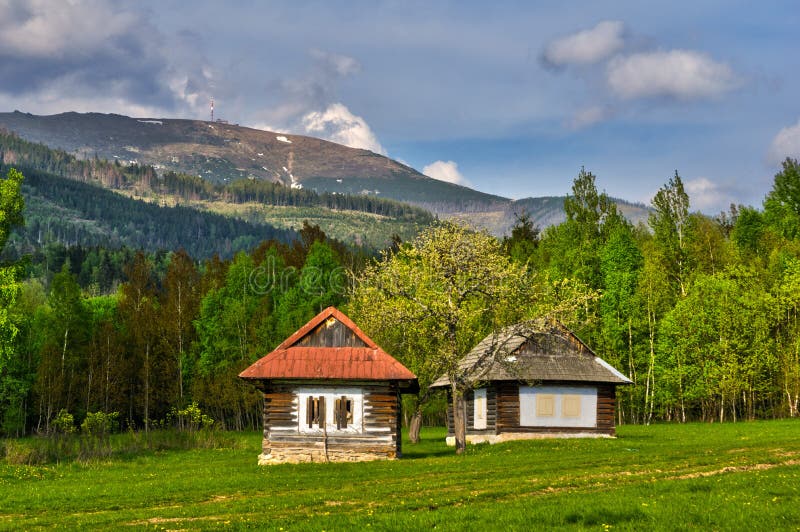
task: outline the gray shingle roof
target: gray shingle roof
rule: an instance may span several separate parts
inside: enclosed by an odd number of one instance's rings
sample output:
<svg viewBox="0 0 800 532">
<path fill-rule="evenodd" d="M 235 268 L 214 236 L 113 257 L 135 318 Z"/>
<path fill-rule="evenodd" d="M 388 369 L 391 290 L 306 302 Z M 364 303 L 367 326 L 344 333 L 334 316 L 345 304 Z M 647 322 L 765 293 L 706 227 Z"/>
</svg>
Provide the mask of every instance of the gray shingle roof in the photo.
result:
<svg viewBox="0 0 800 532">
<path fill-rule="evenodd" d="M 508 380 L 531 381 L 566 381 L 599 382 L 619 384 L 631 384 L 630 380 L 595 354 L 576 336 L 560 323 L 545 325 L 542 321 L 529 324 L 510 326 L 485 338 L 463 358 L 459 365 L 470 381 L 489 381 Z M 442 375 L 430 387 L 449 387 L 450 381 L 446 375 Z"/>
</svg>

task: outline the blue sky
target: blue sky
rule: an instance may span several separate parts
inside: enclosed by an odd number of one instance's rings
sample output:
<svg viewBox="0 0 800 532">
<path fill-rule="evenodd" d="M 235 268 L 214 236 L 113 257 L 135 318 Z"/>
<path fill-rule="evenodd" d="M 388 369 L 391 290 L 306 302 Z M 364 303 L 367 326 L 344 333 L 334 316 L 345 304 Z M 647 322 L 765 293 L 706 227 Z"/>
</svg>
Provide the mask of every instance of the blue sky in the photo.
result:
<svg viewBox="0 0 800 532">
<path fill-rule="evenodd" d="M 61 2 L 13 1 L 0 4 L 0 109 L 47 114 L 71 110 L 113 112 L 137 116 L 207 118 L 212 95 L 218 116 L 243 125 L 317 136 L 385 153 L 437 178 L 460 182 L 484 191 L 516 198 L 567 193 L 581 165 L 596 174 L 598 185 L 612 195 L 646 203 L 677 169 L 687 185 L 695 209 L 714 214 L 732 202 L 759 206 L 783 157 L 800 157 L 800 101 L 797 97 L 800 8 L 796 2 L 597 2 L 279 2 L 153 1 L 123 4 L 110 0 Z"/>
</svg>

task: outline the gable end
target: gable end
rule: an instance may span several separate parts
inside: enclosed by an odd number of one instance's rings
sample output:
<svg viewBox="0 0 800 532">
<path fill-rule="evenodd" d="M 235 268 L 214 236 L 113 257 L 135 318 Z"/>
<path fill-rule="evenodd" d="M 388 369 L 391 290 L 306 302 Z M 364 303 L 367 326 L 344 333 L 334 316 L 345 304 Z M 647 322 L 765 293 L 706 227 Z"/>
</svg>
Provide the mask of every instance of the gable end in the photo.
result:
<svg viewBox="0 0 800 532">
<path fill-rule="evenodd" d="M 292 347 L 369 347 L 355 332 L 333 316 L 329 316 L 305 335 L 294 343 Z"/>
</svg>

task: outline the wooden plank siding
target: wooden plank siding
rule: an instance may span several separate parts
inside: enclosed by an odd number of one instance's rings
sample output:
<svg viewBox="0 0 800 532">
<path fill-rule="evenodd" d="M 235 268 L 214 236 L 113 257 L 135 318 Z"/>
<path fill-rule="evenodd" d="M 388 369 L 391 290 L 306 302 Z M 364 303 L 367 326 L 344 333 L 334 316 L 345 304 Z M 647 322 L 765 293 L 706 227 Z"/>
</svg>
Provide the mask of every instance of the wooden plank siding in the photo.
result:
<svg viewBox="0 0 800 532">
<path fill-rule="evenodd" d="M 520 414 L 519 387 L 527 384 L 512 381 L 497 381 L 487 385 L 487 430 L 473 430 L 474 422 L 473 392 L 468 393 L 466 400 L 467 435 L 515 433 L 593 433 L 615 435 L 615 425 L 616 389 L 615 385 L 606 383 L 579 383 L 567 381 L 559 382 L 546 382 L 548 386 L 573 386 L 585 384 L 597 388 L 597 398 L 596 427 L 530 427 L 520 426 Z M 448 389 L 448 402 L 447 417 L 448 435 L 453 436 L 453 423 L 452 398 Z"/>
<path fill-rule="evenodd" d="M 322 322 L 310 332 L 293 345 L 299 347 L 368 347 L 364 341 L 360 338 L 349 328 L 334 318 L 328 318 L 328 320 Z"/>
<path fill-rule="evenodd" d="M 401 450 L 400 426 L 401 412 L 399 389 L 397 382 L 367 382 L 297 381 L 264 383 L 264 436 L 262 448 L 264 455 L 307 449 L 317 450 L 323 447 L 328 452 L 355 451 L 363 454 L 373 454 L 389 458 L 399 457 Z M 363 424 L 359 433 L 347 433 L 329 432 L 325 434 L 301 433 L 299 429 L 299 404 L 296 394 L 296 388 L 308 386 L 337 388 L 344 386 L 361 389 L 363 394 Z"/>
<path fill-rule="evenodd" d="M 598 384 L 597 409 L 597 429 L 611 435 L 615 435 L 615 419 L 616 397 L 616 386 L 609 384 Z"/>
</svg>

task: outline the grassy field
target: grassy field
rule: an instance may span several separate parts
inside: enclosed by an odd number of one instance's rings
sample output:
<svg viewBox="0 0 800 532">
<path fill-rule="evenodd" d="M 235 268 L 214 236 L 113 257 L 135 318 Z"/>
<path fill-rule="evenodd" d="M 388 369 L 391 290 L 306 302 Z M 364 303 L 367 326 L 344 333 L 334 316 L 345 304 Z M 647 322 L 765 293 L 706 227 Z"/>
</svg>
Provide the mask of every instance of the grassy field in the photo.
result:
<svg viewBox="0 0 800 532">
<path fill-rule="evenodd" d="M 442 429 L 425 429 L 421 445 L 405 445 L 405 458 L 399 461 L 350 464 L 317 464 L 258 467 L 259 434 L 234 434 L 230 448 L 142 453 L 85 464 L 73 462 L 42 466 L 0 465 L 0 529 L 67 527 L 178 529 L 250 528 L 285 530 L 417 529 L 518 530 L 561 528 L 604 530 L 663 529 L 800 530 L 800 420 L 743 423 L 639 426 L 619 426 L 617 439 L 532 441 L 470 447 L 464 456 L 457 457 L 444 445 Z"/>
</svg>

